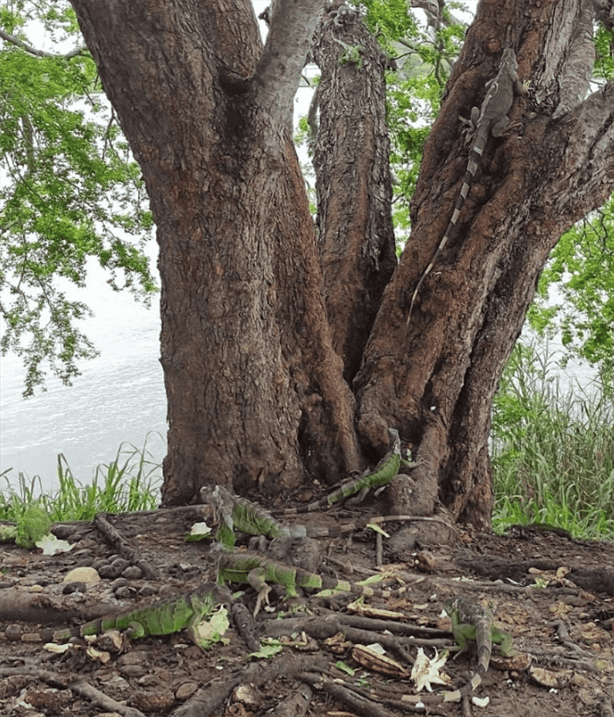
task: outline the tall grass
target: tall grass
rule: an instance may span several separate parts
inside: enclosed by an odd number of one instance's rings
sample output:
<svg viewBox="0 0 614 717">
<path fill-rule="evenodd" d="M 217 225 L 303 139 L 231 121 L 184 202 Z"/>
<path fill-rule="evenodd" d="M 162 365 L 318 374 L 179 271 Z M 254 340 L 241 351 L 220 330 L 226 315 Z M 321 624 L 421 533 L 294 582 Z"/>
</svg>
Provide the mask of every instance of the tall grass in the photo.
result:
<svg viewBox="0 0 614 717">
<path fill-rule="evenodd" d="M 558 367 L 547 349 L 538 353 L 533 345 L 518 344 L 505 371 L 493 408 L 492 443 L 493 484 L 495 495 L 494 528 L 499 531 L 514 523 L 549 523 L 568 529 L 574 536 L 590 538 L 612 538 L 614 531 L 614 408 L 610 391 L 595 382 L 588 393 L 577 386 L 562 391 L 560 380 L 556 374 Z"/>
<path fill-rule="evenodd" d="M 58 489 L 48 495 L 43 492 L 40 476 L 30 479 L 19 472 L 16 484 L 11 483 L 6 471 L 0 475 L 6 486 L 0 495 L 0 519 L 20 523 L 28 511 L 34 506 L 46 512 L 52 522 L 72 520 L 90 520 L 98 511 L 116 513 L 155 508 L 160 499 L 161 466 L 151 460 L 152 456 L 147 447 L 151 435 L 147 435 L 143 448 L 139 449 L 131 444 L 121 444 L 113 460 L 96 468 L 91 483 L 85 485 L 75 478 L 64 455 L 58 454 L 57 471 Z"/>
</svg>

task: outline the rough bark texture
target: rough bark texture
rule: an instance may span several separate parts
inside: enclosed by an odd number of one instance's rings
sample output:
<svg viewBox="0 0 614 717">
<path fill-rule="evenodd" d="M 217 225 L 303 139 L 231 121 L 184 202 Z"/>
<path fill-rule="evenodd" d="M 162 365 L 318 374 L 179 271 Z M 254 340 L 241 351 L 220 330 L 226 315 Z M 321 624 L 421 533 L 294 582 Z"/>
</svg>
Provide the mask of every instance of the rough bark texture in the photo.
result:
<svg viewBox="0 0 614 717">
<path fill-rule="evenodd" d="M 157 223 L 162 284 L 162 357 L 169 408 L 169 439 L 163 495 L 165 505 L 192 500 L 203 483 L 231 484 L 237 490 L 278 491 L 315 477 L 330 481 L 364 464 L 354 426 L 367 450 L 381 453 L 389 425 L 395 427 L 425 463 L 413 473 L 412 511 L 427 515 L 441 499 L 456 518 L 487 527 L 493 502 L 487 444 L 492 399 L 549 252 L 567 226 L 600 205 L 614 187 L 614 88 L 609 84 L 583 101 L 592 55 L 588 44 L 593 17 L 610 17 L 613 0 L 590 3 L 583 0 L 482 0 L 427 144 L 412 210 L 412 235 L 371 326 L 391 265 L 387 148 L 381 110 L 373 109 L 382 96 L 381 57 L 354 17 L 328 12 L 316 45 L 323 71 L 322 127 L 317 153 L 321 237 L 318 249 L 303 181 L 288 129 L 292 98 L 323 0 L 274 1 L 267 45 L 263 48 L 250 0 L 72 0 L 104 85 L 142 169 Z M 467 166 L 467 150 L 459 120 L 480 104 L 506 45 L 517 50 L 520 77 L 533 83 L 530 96 L 513 103 L 509 136 L 489 140 L 457 229 L 420 287 L 409 325 L 407 318 L 413 292 L 443 237 Z M 347 384 L 362 359 L 352 393 Z"/>
<path fill-rule="evenodd" d="M 564 230 L 589 211 L 599 206 L 612 190 L 614 175 L 613 85 L 609 84 L 579 105 L 579 82 L 558 84 L 557 77 L 566 75 L 565 63 L 576 62 L 571 74 L 581 78 L 577 56 L 568 55 L 578 43 L 576 22 L 587 32 L 586 3 L 574 0 L 542 3 L 482 0 L 450 80 L 442 109 L 428 140 L 412 210 L 412 234 L 393 280 L 388 287 L 356 383 L 359 406 L 359 431 L 366 437 L 379 435 L 383 424 L 399 425 L 403 439 L 416 447 L 416 457 L 426 460 L 414 473 L 413 512 L 428 515 L 439 497 L 457 519 L 488 527 L 492 502 L 490 467 L 487 445 L 491 404 L 502 370 L 519 333 L 538 278 L 549 253 Z M 502 140 L 490 139 L 459 221 L 459 228 L 420 287 L 410 322 L 406 327 L 411 296 L 446 230 L 468 161 L 459 120 L 482 102 L 486 82 L 495 75 L 502 48 L 513 46 L 519 59 L 519 76 L 534 86 L 528 100 L 516 99 L 511 114 L 512 123 L 522 121 Z M 554 120 L 552 114 L 559 105 L 572 110 Z M 590 54 L 583 50 L 584 61 L 590 63 Z"/>
<path fill-rule="evenodd" d="M 341 12 L 334 6 L 325 14 L 316 34 L 313 55 L 322 72 L 317 92 L 320 115 L 314 158 L 317 179 L 319 244 L 323 275 L 323 291 L 335 349 L 344 361 L 344 376 L 349 383 L 356 373 L 386 286 L 397 264 L 391 213 L 392 190 L 389 163 L 389 142 L 385 114 L 385 87 L 384 72 L 387 60 L 356 12 L 342 5 Z"/>
<path fill-rule="evenodd" d="M 136 3 L 74 1 L 87 43 L 100 67 L 101 78 L 143 171 L 157 227 L 160 253 L 162 333 L 161 355 L 168 401 L 168 454 L 164 464 L 163 504 L 175 504 L 191 499 L 205 482 L 272 491 L 299 484 L 304 474 L 338 476 L 361 465 L 353 428 L 352 396 L 342 377 L 342 362 L 333 350 L 321 294 L 321 270 L 302 176 L 288 130 L 288 118 L 320 3 L 303 0 L 273 18 L 271 37 L 277 46 L 263 48 L 251 3 L 150 0 Z"/>
</svg>

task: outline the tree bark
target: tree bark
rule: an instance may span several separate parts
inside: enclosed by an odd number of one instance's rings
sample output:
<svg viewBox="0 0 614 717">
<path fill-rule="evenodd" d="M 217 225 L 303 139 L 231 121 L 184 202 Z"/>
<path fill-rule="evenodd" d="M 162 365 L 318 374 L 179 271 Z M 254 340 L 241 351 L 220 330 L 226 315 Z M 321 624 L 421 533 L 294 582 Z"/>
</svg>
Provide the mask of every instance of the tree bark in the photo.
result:
<svg viewBox="0 0 614 717">
<path fill-rule="evenodd" d="M 383 451 L 388 426 L 396 427 L 424 464 L 415 470 L 411 511 L 428 515 L 440 499 L 457 519 L 488 527 L 492 502 L 488 441 L 491 402 L 503 368 L 518 335 L 547 255 L 565 229 L 604 201 L 614 185 L 614 90 L 610 82 L 587 99 L 592 20 L 610 15 L 613 1 L 557 0 L 537 4 L 528 0 L 482 0 L 448 86 L 442 109 L 427 143 L 412 209 L 412 234 L 397 269 L 381 295 L 393 267 L 385 133 L 383 121 L 382 59 L 360 25 L 333 3 L 315 40 L 322 71 L 321 124 L 317 149 L 320 236 L 317 241 L 289 128 L 292 99 L 323 0 L 273 1 L 270 32 L 263 48 L 250 0 L 72 0 L 83 32 L 144 177 L 157 226 L 162 286 L 162 362 L 168 399 L 168 454 L 164 464 L 163 504 L 190 502 L 204 483 L 230 484 L 238 491 L 278 492 L 315 477 L 331 482 Z M 507 137 L 490 137 L 455 232 L 421 285 L 408 323 L 410 299 L 445 234 L 468 162 L 459 119 L 481 103 L 505 46 L 517 50 L 520 77 L 533 82 L 530 96 L 514 100 Z"/>
<path fill-rule="evenodd" d="M 437 498 L 443 500 L 455 518 L 488 528 L 492 506 L 491 472 L 488 451 L 490 408 L 504 366 L 522 327 L 542 266 L 562 233 L 583 215 L 598 207 L 611 192 L 614 166 L 613 88 L 611 82 L 578 105 L 589 86 L 580 86 L 591 73 L 579 66 L 592 62 L 585 46 L 578 47 L 577 22 L 581 22 L 586 43 L 587 4 L 576 0 L 536 4 L 525 0 L 520 2 L 481 2 L 448 85 L 446 98 L 425 148 L 421 171 L 412 205 L 412 232 L 398 269 L 387 288 L 355 386 L 359 403 L 359 431 L 364 437 L 378 436 L 382 425 L 391 423 L 401 429 L 402 439 L 414 446 L 415 456 L 425 462 L 411 474 L 415 481 L 411 509 L 415 514 L 431 514 Z M 472 106 L 480 106 L 485 85 L 496 73 L 501 51 L 506 45 L 515 48 L 523 81 L 530 79 L 533 89 L 528 99 L 516 99 L 511 112 L 512 126 L 506 138 L 490 138 L 456 230 L 420 287 L 410 320 L 407 318 L 413 292 L 445 233 L 467 166 L 458 116 L 468 117 Z M 556 79 L 563 66 L 562 75 L 580 80 L 561 84 Z M 565 63 L 575 63 L 571 73 L 565 73 Z M 552 119 L 561 105 L 567 113 Z"/>
<path fill-rule="evenodd" d="M 352 395 L 342 377 L 342 362 L 333 349 L 321 293 L 321 270 L 302 176 L 289 132 L 288 118 L 321 2 L 277 3 L 267 44 L 263 49 L 251 2 L 235 0 L 230 13 L 227 2 L 149 0 L 138 2 L 75 0 L 74 4 L 86 41 L 98 64 L 105 90 L 113 103 L 144 176 L 157 226 L 161 280 L 161 357 L 168 401 L 168 453 L 164 463 L 163 505 L 189 501 L 207 481 L 229 485 L 241 491 L 255 488 L 270 492 L 300 484 L 305 474 L 334 476 L 359 467 L 360 457 L 353 428 Z"/>
<path fill-rule="evenodd" d="M 317 94 L 320 118 L 314 155 L 318 203 L 317 226 L 323 277 L 323 291 L 335 349 L 344 361 L 344 377 L 350 383 L 357 371 L 385 289 L 397 265 L 391 209 L 392 193 L 389 159 L 389 140 L 385 114 L 385 71 L 388 61 L 355 11 L 338 2 L 327 11 L 317 29 L 312 53 L 321 71 Z"/>
</svg>

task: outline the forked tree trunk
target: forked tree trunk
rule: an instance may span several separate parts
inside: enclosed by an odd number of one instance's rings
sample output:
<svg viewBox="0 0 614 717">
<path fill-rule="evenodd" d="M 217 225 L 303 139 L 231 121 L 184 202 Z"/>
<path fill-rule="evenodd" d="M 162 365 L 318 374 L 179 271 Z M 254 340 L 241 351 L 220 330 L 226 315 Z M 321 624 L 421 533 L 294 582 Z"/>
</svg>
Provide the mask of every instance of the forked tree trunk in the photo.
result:
<svg viewBox="0 0 614 717">
<path fill-rule="evenodd" d="M 587 84 L 593 4 L 578 0 L 556 0 L 539 4 L 526 0 L 482 1 L 449 84 L 447 95 L 426 147 L 412 213 L 412 234 L 399 266 L 385 290 L 375 323 L 370 327 L 392 261 L 387 213 L 388 176 L 382 164 L 382 108 L 361 118 L 324 116 L 318 152 L 322 241 L 318 249 L 303 182 L 289 133 L 289 118 L 301 68 L 323 0 L 273 1 L 271 32 L 263 49 L 250 0 L 71 0 L 105 86 L 143 172 L 158 229 L 162 286 L 162 357 L 168 401 L 169 437 L 163 496 L 165 505 L 192 500 L 204 483 L 224 483 L 240 490 L 278 491 L 317 477 L 331 482 L 383 450 L 388 426 L 395 426 L 426 463 L 414 472 L 413 511 L 424 515 L 441 499 L 456 518 L 488 526 L 492 502 L 487 440 L 492 399 L 505 361 L 518 335 L 540 271 L 561 232 L 604 200 L 613 187 L 614 93 L 610 84 L 581 103 Z M 521 79 L 532 79 L 530 98 L 515 100 L 511 115 L 515 125 L 505 139 L 490 139 L 455 233 L 421 287 L 408 325 L 411 296 L 444 235 L 466 169 L 467 153 L 459 120 L 480 103 L 505 46 L 516 49 Z M 337 54 L 357 38 L 366 64 L 338 66 L 322 56 L 324 111 L 336 105 L 325 92 L 365 90 L 381 102 L 381 87 L 366 70 L 382 71 L 373 45 L 360 29 L 328 13 L 318 37 L 318 50 L 335 47 Z M 365 135 L 364 155 L 352 153 L 338 133 Z M 603 1 L 599 10 L 607 16 L 611 3 Z M 361 359 L 352 391 L 348 383 Z"/>
<path fill-rule="evenodd" d="M 594 13 L 591 3 L 573 0 L 536 4 L 529 0 L 481 3 L 448 86 L 445 101 L 427 143 L 412 209 L 412 232 L 397 271 L 386 292 L 356 384 L 360 412 L 359 431 L 365 436 L 375 436 L 391 419 L 424 463 L 413 472 L 414 488 L 409 509 L 418 514 L 431 513 L 438 498 L 451 510 L 453 518 L 489 527 L 492 497 L 488 442 L 491 405 L 503 368 L 518 337 L 543 264 L 563 231 L 607 198 L 613 187 L 614 93 L 611 83 L 579 105 L 587 90 L 593 56 L 590 31 Z M 520 79 L 532 81 L 528 99 L 514 99 L 509 135 L 503 139 L 490 138 L 454 235 L 440 253 L 433 268 L 420 287 L 409 323 L 408 317 L 413 291 L 435 254 L 448 225 L 467 165 L 467 146 L 463 141 L 459 117 L 465 117 L 484 100 L 486 82 L 496 75 L 501 51 L 508 46 L 517 50 Z"/>
</svg>

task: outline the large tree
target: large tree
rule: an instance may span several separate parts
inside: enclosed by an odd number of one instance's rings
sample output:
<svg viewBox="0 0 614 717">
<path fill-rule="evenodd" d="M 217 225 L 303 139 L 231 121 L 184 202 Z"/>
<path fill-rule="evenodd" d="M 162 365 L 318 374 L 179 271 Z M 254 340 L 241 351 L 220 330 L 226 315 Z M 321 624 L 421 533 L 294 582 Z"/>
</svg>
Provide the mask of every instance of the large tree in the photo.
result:
<svg viewBox="0 0 614 717">
<path fill-rule="evenodd" d="M 388 426 L 395 426 L 423 464 L 415 470 L 410 509 L 428 515 L 439 498 L 456 518 L 488 526 L 492 501 L 487 441 L 492 398 L 549 253 L 565 229 L 605 201 L 614 186 L 613 84 L 607 83 L 586 98 L 594 58 L 592 30 L 597 19 L 608 21 L 612 3 L 582 0 L 482 0 L 448 84 L 441 111 L 426 144 L 411 211 L 412 233 L 395 270 L 381 80 L 386 62 L 355 11 L 319 0 L 273 1 L 264 47 L 250 0 L 71 0 L 105 88 L 143 173 L 157 228 L 162 288 L 162 357 L 168 401 L 169 436 L 162 501 L 168 505 L 192 499 L 202 483 L 215 482 L 272 493 L 318 477 L 332 482 L 347 471 L 359 469 L 385 449 Z M 409 322 L 411 296 L 432 259 L 449 222 L 467 164 L 467 147 L 460 119 L 481 103 L 505 46 L 517 51 L 520 78 L 532 82 L 529 97 L 515 100 L 506 137 L 490 140 L 455 232 L 419 289 Z M 322 72 L 315 164 L 318 171 L 318 220 L 315 227 L 289 129 L 293 100 L 311 41 Z"/>
</svg>

